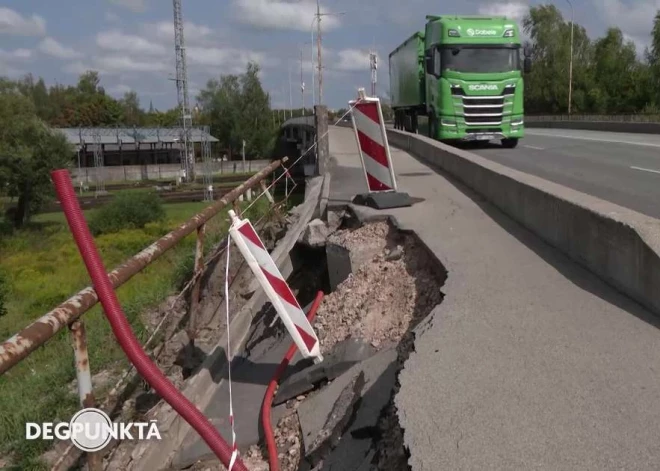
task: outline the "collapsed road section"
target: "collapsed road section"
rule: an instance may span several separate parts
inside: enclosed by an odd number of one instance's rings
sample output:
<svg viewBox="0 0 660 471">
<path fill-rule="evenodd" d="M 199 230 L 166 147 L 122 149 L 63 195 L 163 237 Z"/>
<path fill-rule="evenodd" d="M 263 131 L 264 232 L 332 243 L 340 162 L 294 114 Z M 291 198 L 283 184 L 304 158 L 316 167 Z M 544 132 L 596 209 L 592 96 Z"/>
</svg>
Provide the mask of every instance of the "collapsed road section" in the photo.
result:
<svg viewBox="0 0 660 471">
<path fill-rule="evenodd" d="M 301 304 L 310 303 L 319 289 L 325 292 L 314 323 L 325 361 L 317 365 L 296 355 L 282 378 L 273 402 L 272 419 L 280 469 L 284 471 L 321 469 L 346 471 L 362 469 L 399 470 L 407 468 L 407 458 L 393 400 L 398 387 L 398 373 L 412 348 L 415 332 L 432 309 L 443 300 L 441 289 L 447 273 L 412 233 L 402 233 L 385 220 L 361 225 L 355 218 L 330 213 L 330 224 L 314 219 L 307 227 L 294 251 L 298 267 L 288 281 Z M 237 438 L 246 466 L 252 470 L 269 470 L 268 459 L 259 420 L 259 411 L 267 383 L 292 340 L 269 306 L 255 317 L 244 351 L 232 366 L 233 390 Z M 202 441 L 196 438 L 183 447 L 173 464 L 173 469 L 218 469 L 219 464 Z M 218 420 L 226 414 L 227 390 L 215 396 Z"/>
</svg>

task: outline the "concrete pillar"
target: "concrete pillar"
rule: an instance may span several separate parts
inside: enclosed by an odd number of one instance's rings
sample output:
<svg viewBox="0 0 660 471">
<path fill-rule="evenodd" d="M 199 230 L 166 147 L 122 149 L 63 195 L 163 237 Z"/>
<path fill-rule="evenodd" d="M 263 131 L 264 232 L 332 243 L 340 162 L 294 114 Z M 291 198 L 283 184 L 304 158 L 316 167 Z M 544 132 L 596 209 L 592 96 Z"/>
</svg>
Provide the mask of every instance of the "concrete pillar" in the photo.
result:
<svg viewBox="0 0 660 471">
<path fill-rule="evenodd" d="M 317 145 L 317 174 L 324 175 L 327 167 L 329 156 L 328 120 L 327 107 L 324 105 L 315 105 L 315 112 L 316 139 Z"/>
</svg>

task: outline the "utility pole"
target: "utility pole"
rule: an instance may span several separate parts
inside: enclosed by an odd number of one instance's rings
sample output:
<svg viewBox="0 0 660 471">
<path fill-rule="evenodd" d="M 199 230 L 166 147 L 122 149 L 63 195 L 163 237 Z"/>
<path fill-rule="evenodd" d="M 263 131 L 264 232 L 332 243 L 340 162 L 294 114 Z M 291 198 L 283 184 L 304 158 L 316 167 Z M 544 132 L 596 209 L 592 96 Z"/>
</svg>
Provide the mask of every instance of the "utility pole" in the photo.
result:
<svg viewBox="0 0 660 471">
<path fill-rule="evenodd" d="M 290 112 L 290 117 L 292 117 L 293 110 L 292 91 L 291 67 L 291 63 L 287 61 L 289 78 L 289 99 L 290 108 L 289 106 Z"/>
<path fill-rule="evenodd" d="M 173 0 L 174 24 L 175 53 L 176 59 L 176 80 L 178 103 L 181 115 L 181 122 L 183 129 L 183 147 L 181 160 L 182 170 L 184 170 L 186 181 L 194 181 L 195 160 L 194 153 L 194 146 L 191 134 L 192 120 L 192 116 L 189 104 L 189 99 L 187 78 L 186 51 L 184 38 L 181 0 Z"/>
<path fill-rule="evenodd" d="M 318 102 L 321 106 L 323 103 L 323 94 L 322 63 L 322 49 L 321 26 L 321 19 L 320 4 L 320 0 L 317 0 L 317 56 L 318 76 L 319 98 Z"/>
<path fill-rule="evenodd" d="M 301 93 L 302 111 L 302 115 L 305 116 L 305 107 L 304 88 L 305 90 L 303 75 L 303 50 L 301 46 L 300 51 L 300 81 Z"/>
<path fill-rule="evenodd" d="M 370 52 L 369 55 L 370 60 L 371 78 L 371 96 L 376 98 L 377 69 L 378 66 L 377 61 L 377 54 L 374 52 Z"/>
<path fill-rule="evenodd" d="M 571 9 L 571 26 L 570 49 L 569 74 L 569 82 L 568 105 L 568 113 L 570 117 L 572 110 L 572 80 L 573 58 L 573 42 L 574 20 L 574 13 L 573 6 L 570 0 L 566 0 L 569 5 Z"/>
</svg>

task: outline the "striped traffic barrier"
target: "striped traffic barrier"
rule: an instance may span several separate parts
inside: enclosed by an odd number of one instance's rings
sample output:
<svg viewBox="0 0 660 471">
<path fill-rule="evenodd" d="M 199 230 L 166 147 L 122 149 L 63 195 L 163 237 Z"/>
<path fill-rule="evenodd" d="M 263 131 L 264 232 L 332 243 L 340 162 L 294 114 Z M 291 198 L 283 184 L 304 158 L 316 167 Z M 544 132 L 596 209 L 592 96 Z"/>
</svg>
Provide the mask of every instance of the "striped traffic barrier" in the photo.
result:
<svg viewBox="0 0 660 471">
<path fill-rule="evenodd" d="M 380 101 L 378 97 L 365 97 L 361 88 L 361 95 L 359 99 L 349 101 L 353 127 L 358 145 L 358 149 L 362 164 L 369 193 L 387 191 L 397 191 L 397 185 L 391 159 Z"/>
<path fill-rule="evenodd" d="M 363 88 L 358 89 L 358 99 L 349 101 L 349 107 L 359 154 L 368 190 L 367 194 L 357 195 L 352 203 L 365 205 L 380 209 L 410 206 L 412 202 L 408 194 L 398 192 L 397 184 L 388 142 L 380 100 L 376 97 L 366 97 Z"/>
<path fill-rule="evenodd" d="M 304 358 L 313 358 L 316 363 L 321 362 L 323 358 L 320 352 L 320 346 L 318 338 L 300 305 L 248 219 L 240 219 L 232 209 L 229 213 L 232 223 L 229 232 L 232 239 L 235 243 L 270 300 Z"/>
</svg>

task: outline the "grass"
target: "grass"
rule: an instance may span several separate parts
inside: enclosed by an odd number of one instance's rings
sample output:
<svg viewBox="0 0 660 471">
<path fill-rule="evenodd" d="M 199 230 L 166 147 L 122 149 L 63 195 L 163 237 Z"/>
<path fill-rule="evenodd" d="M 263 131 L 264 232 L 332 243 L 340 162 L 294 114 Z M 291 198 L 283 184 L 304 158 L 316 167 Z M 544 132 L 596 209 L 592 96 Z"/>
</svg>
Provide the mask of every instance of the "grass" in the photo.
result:
<svg viewBox="0 0 660 471">
<path fill-rule="evenodd" d="M 89 279 L 62 213 L 50 213 L 37 216 L 28 227 L 0 241 L 0 268 L 10 281 L 7 314 L 0 318 L 0 336 L 6 339 L 90 283 Z M 0 378 L 0 456 L 12 455 L 16 470 L 45 469 L 37 458 L 52 444 L 47 441 L 25 440 L 25 422 L 66 422 L 79 407 L 76 391 L 69 386 L 75 378 L 71 337 L 64 329 L 49 342 Z M 146 331 L 139 314 L 174 293 L 191 274 L 195 242 L 193 233 L 116 291 L 127 316 L 140 342 L 146 341 Z M 204 202 L 166 204 L 167 221 L 160 223 L 151 223 L 141 230 L 126 230 L 97 237 L 96 242 L 107 269 L 111 269 L 207 206 Z M 100 308 L 97 306 L 84 315 L 92 375 L 106 369 L 123 370 L 127 362 Z M 207 224 L 207 249 L 221 239 L 227 228 L 226 214 L 219 214 Z M 267 209 L 267 201 L 261 198 L 245 216 L 255 219 Z M 95 209 L 86 211 L 87 216 Z"/>
</svg>

